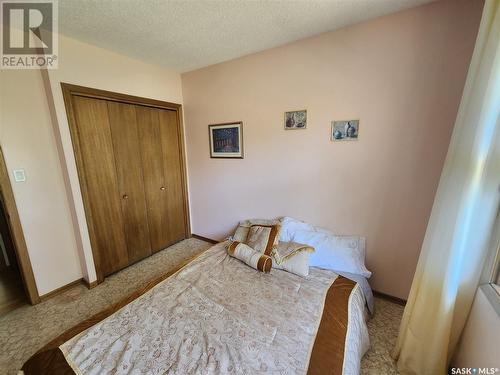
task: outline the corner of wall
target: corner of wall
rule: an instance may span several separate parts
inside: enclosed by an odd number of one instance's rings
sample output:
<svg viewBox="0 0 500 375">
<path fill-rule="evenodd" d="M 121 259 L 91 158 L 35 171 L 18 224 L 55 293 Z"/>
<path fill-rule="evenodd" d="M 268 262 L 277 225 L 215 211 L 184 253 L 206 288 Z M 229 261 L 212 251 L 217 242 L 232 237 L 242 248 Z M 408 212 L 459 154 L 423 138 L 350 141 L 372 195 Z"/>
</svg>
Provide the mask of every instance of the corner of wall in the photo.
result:
<svg viewBox="0 0 500 375">
<path fill-rule="evenodd" d="M 43 82 L 52 125 L 57 148 L 58 159 L 60 164 L 64 182 L 64 187 L 67 195 L 67 199 L 69 204 L 72 223 L 71 223 L 74 230 L 79 259 L 83 277 L 89 284 L 97 280 L 95 266 L 92 257 L 86 256 L 86 252 L 84 246 L 75 208 L 75 200 L 73 192 L 71 188 L 71 183 L 66 160 L 61 136 L 60 127 L 57 117 L 49 75 L 47 69 L 42 69 L 41 72 Z"/>
</svg>

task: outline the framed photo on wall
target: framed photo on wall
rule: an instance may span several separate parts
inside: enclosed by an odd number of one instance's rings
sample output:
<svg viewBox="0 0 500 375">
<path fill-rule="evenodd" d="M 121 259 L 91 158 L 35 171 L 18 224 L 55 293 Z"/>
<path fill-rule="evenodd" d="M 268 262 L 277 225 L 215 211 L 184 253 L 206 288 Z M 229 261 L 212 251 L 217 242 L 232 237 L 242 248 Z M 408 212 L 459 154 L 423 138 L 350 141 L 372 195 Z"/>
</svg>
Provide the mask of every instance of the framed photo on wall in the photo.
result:
<svg viewBox="0 0 500 375">
<path fill-rule="evenodd" d="M 213 124 L 209 126 L 210 158 L 243 158 L 243 145 L 242 122 L 230 122 L 232 123 Z"/>
<path fill-rule="evenodd" d="M 342 121 L 332 121 L 331 126 L 331 140 L 336 142 L 343 141 L 350 141 L 358 139 L 359 131 L 359 120 L 346 120 Z"/>
<path fill-rule="evenodd" d="M 285 112 L 284 117 L 284 129 L 287 130 L 306 129 L 307 125 L 307 110 L 299 110 L 297 111 L 291 111 Z"/>
</svg>

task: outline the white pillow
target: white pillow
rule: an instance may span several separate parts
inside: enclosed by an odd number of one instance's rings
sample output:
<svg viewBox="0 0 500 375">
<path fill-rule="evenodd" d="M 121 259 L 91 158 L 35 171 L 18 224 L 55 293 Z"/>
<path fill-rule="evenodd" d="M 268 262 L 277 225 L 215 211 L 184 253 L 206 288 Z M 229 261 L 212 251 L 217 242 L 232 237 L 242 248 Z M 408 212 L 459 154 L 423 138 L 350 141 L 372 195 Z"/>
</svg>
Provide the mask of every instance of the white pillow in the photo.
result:
<svg viewBox="0 0 500 375">
<path fill-rule="evenodd" d="M 351 273 L 361 275 L 367 278 L 371 277 L 371 272 L 366 268 L 364 263 L 365 257 L 365 238 L 357 236 L 337 236 L 325 231 L 318 232 L 307 230 L 296 230 L 293 235 L 293 241 L 314 247 L 315 252 L 310 255 L 309 265 L 332 270 Z"/>
<path fill-rule="evenodd" d="M 305 222 L 289 217 L 284 217 L 280 219 L 281 224 L 280 241 L 285 242 L 292 242 L 293 237 L 296 231 L 302 230 L 311 231 L 315 231 L 314 226 Z"/>
</svg>

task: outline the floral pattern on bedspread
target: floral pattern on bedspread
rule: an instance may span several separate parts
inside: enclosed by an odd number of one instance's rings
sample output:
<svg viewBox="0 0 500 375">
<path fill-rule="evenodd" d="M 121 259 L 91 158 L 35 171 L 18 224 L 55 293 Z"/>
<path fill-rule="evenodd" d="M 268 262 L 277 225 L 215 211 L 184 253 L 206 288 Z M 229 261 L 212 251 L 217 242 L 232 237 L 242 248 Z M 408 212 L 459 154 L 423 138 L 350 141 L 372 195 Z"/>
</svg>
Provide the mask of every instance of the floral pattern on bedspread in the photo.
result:
<svg viewBox="0 0 500 375">
<path fill-rule="evenodd" d="M 329 271 L 313 268 L 306 279 L 274 268 L 270 274 L 262 273 L 227 255 L 224 244 L 219 244 L 204 253 L 182 270 L 104 320 L 73 338 L 60 347 L 74 370 L 85 374 L 145 374 L 253 374 L 264 373 L 287 374 L 301 374 L 306 372 L 309 353 L 321 315 L 325 294 L 337 275 Z"/>
</svg>

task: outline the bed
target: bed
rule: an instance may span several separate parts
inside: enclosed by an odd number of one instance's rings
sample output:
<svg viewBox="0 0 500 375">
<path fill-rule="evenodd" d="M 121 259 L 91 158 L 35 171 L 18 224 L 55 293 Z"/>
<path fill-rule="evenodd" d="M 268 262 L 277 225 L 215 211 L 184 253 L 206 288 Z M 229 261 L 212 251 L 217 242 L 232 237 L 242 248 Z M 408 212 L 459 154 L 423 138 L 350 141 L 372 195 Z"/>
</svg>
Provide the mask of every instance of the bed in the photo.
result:
<svg viewBox="0 0 500 375">
<path fill-rule="evenodd" d="M 359 374 L 361 358 L 369 347 L 368 333 L 365 321 L 367 300 L 361 284 L 331 271 L 312 267 L 307 279 L 275 268 L 268 274 L 259 272 L 227 254 L 226 243 L 218 243 L 178 270 L 157 280 L 120 303 L 83 322 L 49 343 L 25 363 L 22 370 L 25 374 L 226 374 Z"/>
</svg>

